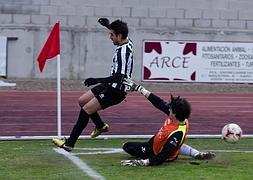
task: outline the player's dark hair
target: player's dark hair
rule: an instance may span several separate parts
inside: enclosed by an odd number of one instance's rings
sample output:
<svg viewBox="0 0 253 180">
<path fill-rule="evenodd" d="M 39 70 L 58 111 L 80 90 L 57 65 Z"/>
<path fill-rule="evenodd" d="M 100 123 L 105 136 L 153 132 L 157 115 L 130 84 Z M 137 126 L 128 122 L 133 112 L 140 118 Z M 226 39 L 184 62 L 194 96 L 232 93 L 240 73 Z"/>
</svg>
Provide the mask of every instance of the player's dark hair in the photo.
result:
<svg viewBox="0 0 253 180">
<path fill-rule="evenodd" d="M 170 106 L 172 110 L 173 114 L 175 114 L 175 117 L 181 122 L 190 117 L 191 111 L 191 106 L 189 102 L 185 99 L 184 98 L 180 98 L 180 96 L 176 97 L 173 97 L 171 94 L 171 99 Z"/>
<path fill-rule="evenodd" d="M 125 38 L 123 39 L 127 38 L 128 34 L 128 28 L 127 23 L 124 22 L 120 20 L 116 20 L 114 21 L 110 24 L 108 28 L 112 30 L 113 30 L 116 35 L 121 34 L 122 34 L 122 38 Z"/>
</svg>

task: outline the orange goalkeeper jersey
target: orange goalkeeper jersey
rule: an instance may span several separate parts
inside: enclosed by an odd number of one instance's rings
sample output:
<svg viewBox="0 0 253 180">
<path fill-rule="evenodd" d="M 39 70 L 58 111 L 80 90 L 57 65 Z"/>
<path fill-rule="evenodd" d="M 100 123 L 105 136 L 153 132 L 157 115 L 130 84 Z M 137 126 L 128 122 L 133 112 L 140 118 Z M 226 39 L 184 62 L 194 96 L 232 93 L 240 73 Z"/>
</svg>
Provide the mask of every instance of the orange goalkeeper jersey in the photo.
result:
<svg viewBox="0 0 253 180">
<path fill-rule="evenodd" d="M 168 160 L 173 160 L 178 156 L 180 147 L 184 143 L 188 129 L 188 120 L 186 119 L 184 124 L 179 124 L 174 122 L 169 118 L 167 118 L 165 122 L 158 132 L 155 136 L 153 142 L 153 151 L 155 155 L 159 154 L 161 151 L 164 145 L 172 134 L 176 132 L 181 131 L 183 134 L 181 141 L 178 147 L 169 155 Z"/>
</svg>

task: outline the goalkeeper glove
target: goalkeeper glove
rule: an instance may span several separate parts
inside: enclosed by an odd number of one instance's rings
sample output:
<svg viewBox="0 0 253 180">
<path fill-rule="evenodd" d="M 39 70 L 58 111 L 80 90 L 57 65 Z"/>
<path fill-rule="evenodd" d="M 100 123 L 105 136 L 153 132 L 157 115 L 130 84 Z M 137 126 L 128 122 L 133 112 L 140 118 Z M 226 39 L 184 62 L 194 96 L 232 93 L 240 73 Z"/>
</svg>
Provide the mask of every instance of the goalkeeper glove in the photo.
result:
<svg viewBox="0 0 253 180">
<path fill-rule="evenodd" d="M 127 86 L 129 88 L 126 90 L 131 91 L 137 91 L 144 95 L 145 96 L 149 93 L 151 93 L 143 87 L 144 86 L 139 85 L 130 79 L 124 79 L 123 82 L 123 84 Z"/>
<path fill-rule="evenodd" d="M 149 159 L 144 159 L 146 160 L 141 159 L 139 160 L 122 160 L 121 163 L 122 166 L 148 166 L 149 164 Z"/>
</svg>

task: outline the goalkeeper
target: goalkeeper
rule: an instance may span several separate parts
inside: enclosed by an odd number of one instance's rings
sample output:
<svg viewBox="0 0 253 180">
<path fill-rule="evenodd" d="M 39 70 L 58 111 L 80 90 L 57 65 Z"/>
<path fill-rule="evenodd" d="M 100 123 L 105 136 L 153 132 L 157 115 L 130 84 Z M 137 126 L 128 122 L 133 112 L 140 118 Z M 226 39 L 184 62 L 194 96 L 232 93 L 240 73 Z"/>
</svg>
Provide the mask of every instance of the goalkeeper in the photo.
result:
<svg viewBox="0 0 253 180">
<path fill-rule="evenodd" d="M 150 139 L 146 142 L 128 142 L 123 145 L 123 150 L 129 154 L 133 156 L 142 159 L 130 160 L 124 160 L 120 163 L 125 166 L 138 166 L 159 165 L 167 161 L 173 161 L 181 154 L 192 156 L 196 159 L 211 159 L 215 157 L 215 154 L 209 152 L 205 153 L 200 152 L 184 143 L 188 130 L 188 119 L 191 113 L 191 106 L 189 102 L 185 99 L 180 97 L 181 96 L 175 97 L 171 96 L 170 102 L 166 102 L 159 97 L 145 89 L 145 88 L 128 79 L 129 80 L 124 80 L 123 84 L 127 85 L 130 91 L 138 91 L 143 95 L 157 108 L 163 112 L 168 115 L 164 123 L 158 132 Z"/>
</svg>

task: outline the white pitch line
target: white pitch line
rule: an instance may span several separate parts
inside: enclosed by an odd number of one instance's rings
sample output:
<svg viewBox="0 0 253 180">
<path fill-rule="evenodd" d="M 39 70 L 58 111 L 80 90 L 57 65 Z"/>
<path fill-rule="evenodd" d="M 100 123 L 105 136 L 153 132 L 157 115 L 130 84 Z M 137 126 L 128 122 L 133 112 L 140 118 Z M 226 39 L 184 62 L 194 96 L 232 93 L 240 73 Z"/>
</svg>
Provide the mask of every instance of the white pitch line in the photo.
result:
<svg viewBox="0 0 253 180">
<path fill-rule="evenodd" d="M 58 148 L 53 148 L 56 152 L 63 155 L 69 159 L 75 164 L 85 173 L 92 178 L 98 180 L 104 180 L 104 177 L 99 174 L 91 168 L 83 161 L 77 157 L 70 153 L 69 153 L 62 149 Z"/>
<path fill-rule="evenodd" d="M 99 174 L 91 168 L 83 161 L 76 156 L 74 155 L 82 155 L 99 154 L 106 154 L 117 153 L 121 153 L 124 151 L 120 148 L 76 148 L 76 150 L 94 151 L 96 152 L 89 152 L 71 153 L 65 151 L 65 150 L 58 148 L 53 148 L 56 152 L 63 155 L 69 159 L 81 169 L 86 174 L 94 179 L 99 180 L 104 180 L 104 177 Z M 253 153 L 253 151 L 249 150 L 209 150 L 207 151 L 214 152 L 235 153 Z"/>
<path fill-rule="evenodd" d="M 124 152 L 123 149 L 119 148 L 76 148 L 76 150 L 90 151 L 88 152 L 83 152 L 71 153 L 74 155 L 84 155 L 99 154 L 107 154 L 120 153 Z"/>
<path fill-rule="evenodd" d="M 213 152 L 218 152 L 231 153 L 253 153 L 252 149 L 251 151 L 249 150 L 207 150 Z"/>
<path fill-rule="evenodd" d="M 107 154 L 120 153 L 124 152 L 123 149 L 119 148 L 76 148 L 76 150 L 80 150 L 87 151 L 89 152 L 84 152 L 72 153 L 70 154 L 77 155 L 82 155 L 99 154 Z M 251 150 L 206 150 L 204 151 L 216 152 L 233 153 L 253 153 L 253 151 Z"/>
<path fill-rule="evenodd" d="M 120 148 L 75 148 L 75 150 L 84 150 L 88 151 L 99 150 L 103 151 L 114 150 L 123 150 Z"/>
</svg>

